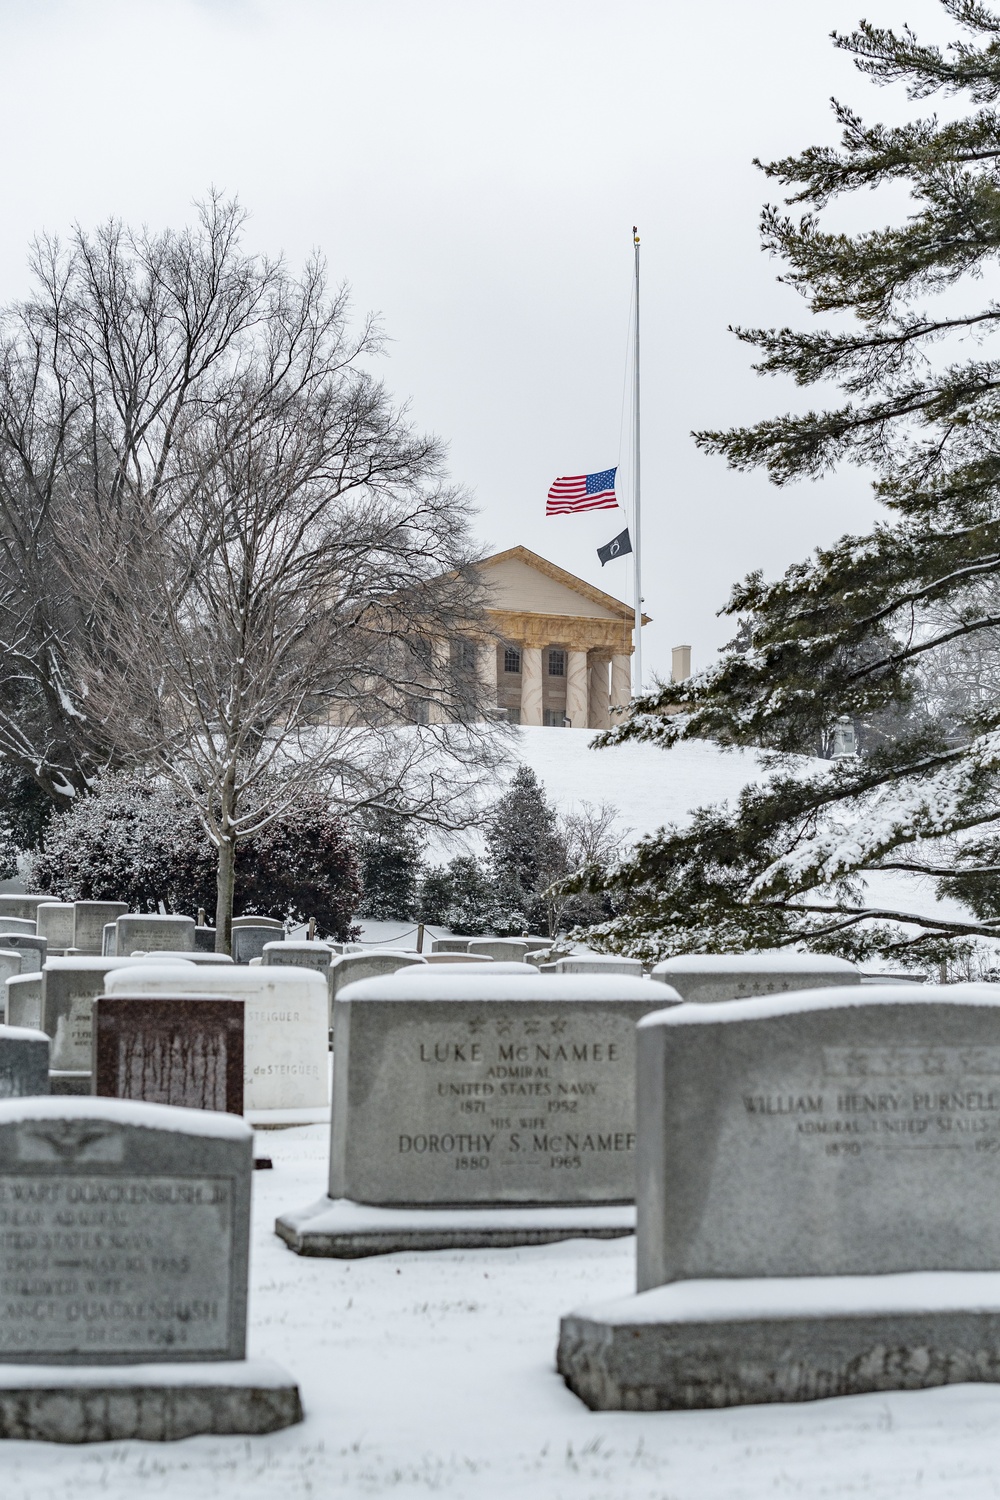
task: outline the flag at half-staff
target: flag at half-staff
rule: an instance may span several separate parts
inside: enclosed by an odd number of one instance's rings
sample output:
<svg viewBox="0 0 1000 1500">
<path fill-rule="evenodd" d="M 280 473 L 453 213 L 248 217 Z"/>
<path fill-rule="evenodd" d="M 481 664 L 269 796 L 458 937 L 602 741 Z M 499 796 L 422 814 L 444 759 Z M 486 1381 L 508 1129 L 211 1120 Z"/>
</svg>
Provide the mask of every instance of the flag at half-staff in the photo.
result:
<svg viewBox="0 0 1000 1500">
<path fill-rule="evenodd" d="M 597 554 L 601 563 L 602 567 L 615 558 L 627 554 L 631 554 L 633 550 L 627 526 L 622 532 L 603 547 L 597 549 Z"/>
<path fill-rule="evenodd" d="M 616 467 L 598 473 L 557 478 L 547 492 L 546 515 L 568 514 L 593 510 L 617 508 L 615 489 Z"/>
</svg>

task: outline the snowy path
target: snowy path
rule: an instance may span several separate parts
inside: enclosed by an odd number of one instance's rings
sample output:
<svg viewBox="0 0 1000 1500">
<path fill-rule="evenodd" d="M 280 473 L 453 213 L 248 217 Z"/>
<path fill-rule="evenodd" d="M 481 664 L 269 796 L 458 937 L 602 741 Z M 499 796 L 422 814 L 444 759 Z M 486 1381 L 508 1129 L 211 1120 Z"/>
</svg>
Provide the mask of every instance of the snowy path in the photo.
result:
<svg viewBox="0 0 1000 1500">
<path fill-rule="evenodd" d="M 814 1500 L 858 1496 L 868 1500 L 982 1500 L 1000 1496 L 1000 1387 L 966 1386 L 925 1393 L 854 1398 L 795 1406 L 692 1413 L 591 1414 L 566 1390 L 552 1368 L 559 1313 L 576 1305 L 629 1291 L 634 1242 L 576 1243 L 534 1249 L 394 1256 L 350 1263 L 296 1258 L 270 1232 L 277 1210 L 303 1204 L 324 1191 L 326 1129 L 307 1127 L 265 1136 L 276 1170 L 256 1174 L 251 1353 L 276 1357 L 299 1378 L 307 1413 L 303 1426 L 259 1440 L 199 1438 L 173 1444 L 113 1444 L 80 1449 L 18 1443 L 0 1444 L 0 1497 L 10 1500 L 323 1500 L 331 1496 L 449 1496 L 461 1500 Z"/>
</svg>

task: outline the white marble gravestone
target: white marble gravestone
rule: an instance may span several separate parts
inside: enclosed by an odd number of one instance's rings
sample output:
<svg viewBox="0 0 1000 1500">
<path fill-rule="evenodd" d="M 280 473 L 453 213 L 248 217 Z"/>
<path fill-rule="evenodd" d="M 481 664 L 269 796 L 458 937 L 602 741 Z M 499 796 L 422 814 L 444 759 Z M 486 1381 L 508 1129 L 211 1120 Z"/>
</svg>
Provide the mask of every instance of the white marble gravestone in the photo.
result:
<svg viewBox="0 0 1000 1500">
<path fill-rule="evenodd" d="M 594 1408 L 715 1406 L 1000 1379 L 1000 986 L 851 986 L 710 1003 L 690 1003 L 647 1016 L 638 1027 L 638 1295 L 571 1315 L 564 1322 L 558 1365 L 570 1385 Z"/>
<path fill-rule="evenodd" d="M 280 1370 L 245 1360 L 252 1133 L 241 1119 L 211 1112 L 96 1098 L 34 1098 L 0 1101 L 0 1277 L 5 1303 L 0 1323 L 0 1436 L 70 1441 L 105 1441 L 130 1437 L 174 1438 L 201 1432 L 262 1432 L 288 1425 L 302 1417 L 297 1389 Z M 206 1362 L 214 1366 L 210 1382 L 200 1372 Z"/>
<path fill-rule="evenodd" d="M 104 985 L 106 994 L 214 994 L 244 999 L 244 1113 L 256 1124 L 303 1123 L 326 1118 L 329 1107 L 328 1040 L 328 990 L 323 976 L 301 968 L 184 965 L 175 962 L 159 965 L 142 961 L 133 964 L 126 972 L 109 972 Z"/>
<path fill-rule="evenodd" d="M 540 976 L 526 965 L 523 975 L 421 969 L 356 983 L 340 992 L 335 1001 L 334 1093 L 328 1202 L 278 1220 L 278 1232 L 301 1253 L 340 1255 L 451 1245 L 534 1243 L 575 1234 L 628 1232 L 631 1228 L 635 1162 L 635 1025 L 641 1016 L 660 1005 L 660 988 L 625 976 Z"/>
</svg>

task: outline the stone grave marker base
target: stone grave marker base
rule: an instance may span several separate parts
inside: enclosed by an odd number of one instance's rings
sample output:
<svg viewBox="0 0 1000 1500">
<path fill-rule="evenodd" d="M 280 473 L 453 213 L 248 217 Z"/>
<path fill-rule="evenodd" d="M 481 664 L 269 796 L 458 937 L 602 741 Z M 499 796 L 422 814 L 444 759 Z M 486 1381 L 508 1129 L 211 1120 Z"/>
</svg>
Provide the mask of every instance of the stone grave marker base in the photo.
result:
<svg viewBox="0 0 1000 1500">
<path fill-rule="evenodd" d="M 325 1197 L 301 1211 L 287 1213 L 276 1220 L 275 1231 L 295 1253 L 306 1256 L 350 1259 L 407 1251 L 509 1247 L 544 1244 L 576 1238 L 614 1239 L 635 1233 L 635 1205 L 585 1205 L 577 1207 L 412 1208 L 382 1207 Z"/>
<path fill-rule="evenodd" d="M 706 1280 L 670 1283 L 633 1296 L 579 1310 L 562 1319 L 556 1364 L 567 1385 L 591 1410 L 673 1410 L 803 1401 L 892 1390 L 917 1390 L 964 1382 L 1000 1383 L 1000 1272 L 920 1272 L 888 1275 Z"/>
<path fill-rule="evenodd" d="M 106 1442 L 133 1439 L 171 1441 L 198 1435 L 267 1434 L 296 1424 L 304 1418 L 299 1392 L 290 1374 L 268 1360 L 241 1361 L 104 1366 L 53 1366 L 0 1364 L 0 1438 L 68 1443 Z"/>
<path fill-rule="evenodd" d="M 49 1077 L 50 1093 L 54 1095 L 73 1096 L 89 1096 L 92 1091 L 92 1074 L 88 1071 L 64 1070 L 50 1070 Z"/>
</svg>

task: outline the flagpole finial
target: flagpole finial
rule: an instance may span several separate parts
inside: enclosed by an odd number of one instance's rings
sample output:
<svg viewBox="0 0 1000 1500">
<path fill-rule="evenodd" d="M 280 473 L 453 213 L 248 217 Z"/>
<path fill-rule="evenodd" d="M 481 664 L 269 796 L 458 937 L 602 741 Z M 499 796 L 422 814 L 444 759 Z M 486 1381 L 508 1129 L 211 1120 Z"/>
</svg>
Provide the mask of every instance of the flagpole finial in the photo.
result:
<svg viewBox="0 0 1000 1500">
<path fill-rule="evenodd" d="M 640 242 L 637 226 L 633 225 L 633 234 L 634 244 L 638 245 Z"/>
</svg>

